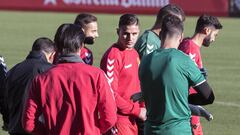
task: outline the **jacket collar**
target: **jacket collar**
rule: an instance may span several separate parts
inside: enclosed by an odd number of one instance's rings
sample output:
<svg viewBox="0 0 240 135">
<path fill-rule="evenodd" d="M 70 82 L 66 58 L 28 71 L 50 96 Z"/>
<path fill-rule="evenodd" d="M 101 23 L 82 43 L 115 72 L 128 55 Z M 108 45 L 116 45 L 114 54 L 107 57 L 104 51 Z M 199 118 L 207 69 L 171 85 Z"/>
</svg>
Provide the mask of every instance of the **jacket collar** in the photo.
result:
<svg viewBox="0 0 240 135">
<path fill-rule="evenodd" d="M 71 53 L 72 54 L 61 55 L 59 59 L 59 63 L 76 63 L 77 62 L 84 63 L 82 59 L 81 59 L 79 55 Z"/>
<path fill-rule="evenodd" d="M 31 51 L 26 58 L 27 59 L 40 59 L 46 62 L 47 62 L 47 59 L 43 52 L 39 51 Z"/>
</svg>

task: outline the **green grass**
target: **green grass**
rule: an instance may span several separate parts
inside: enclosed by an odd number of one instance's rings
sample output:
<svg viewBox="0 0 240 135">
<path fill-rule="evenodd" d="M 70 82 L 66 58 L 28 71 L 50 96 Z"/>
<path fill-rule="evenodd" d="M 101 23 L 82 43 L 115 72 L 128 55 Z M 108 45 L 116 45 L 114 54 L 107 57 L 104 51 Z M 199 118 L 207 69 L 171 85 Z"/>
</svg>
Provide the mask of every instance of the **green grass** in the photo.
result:
<svg viewBox="0 0 240 135">
<path fill-rule="evenodd" d="M 238 135 L 240 131 L 239 124 L 240 126 L 240 106 L 223 105 L 218 102 L 223 102 L 240 105 L 240 36 L 240 19 L 234 18 L 219 18 L 224 27 L 217 38 L 216 42 L 214 42 L 210 48 L 202 48 L 202 54 L 204 66 L 208 69 L 209 81 L 214 90 L 216 97 L 215 104 L 207 106 L 208 110 L 213 113 L 215 119 L 211 122 L 207 122 L 206 120 L 202 119 L 203 128 L 205 135 Z M 31 47 L 33 42 L 36 38 L 44 36 L 53 39 L 56 30 L 59 25 L 63 23 L 69 23 L 73 22 L 77 14 L 61 13 L 24 12 L 8 12 L 0 11 L 0 54 L 5 57 L 9 68 L 13 66 L 24 59 L 28 53 Z M 94 46 L 90 46 L 94 54 L 94 65 L 99 67 L 99 61 L 102 55 L 105 51 L 117 38 L 116 31 L 119 15 L 115 15 L 95 14 L 98 18 L 100 36 L 97 40 Z M 185 36 L 190 36 L 194 31 L 197 17 L 187 17 L 185 24 Z M 155 20 L 155 16 L 139 16 L 141 23 L 141 30 L 150 28 Z M 0 135 L 6 134 L 6 132 L 0 130 Z"/>
</svg>

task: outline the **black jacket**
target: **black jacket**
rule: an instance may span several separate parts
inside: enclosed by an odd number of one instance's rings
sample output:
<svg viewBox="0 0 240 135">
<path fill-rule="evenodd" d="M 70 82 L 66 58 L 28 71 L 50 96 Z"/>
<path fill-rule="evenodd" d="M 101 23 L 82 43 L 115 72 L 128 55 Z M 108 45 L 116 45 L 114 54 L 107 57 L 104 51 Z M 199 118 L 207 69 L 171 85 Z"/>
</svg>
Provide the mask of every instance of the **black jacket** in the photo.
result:
<svg viewBox="0 0 240 135">
<path fill-rule="evenodd" d="M 44 54 L 41 52 L 36 51 L 32 51 L 27 57 L 24 61 L 16 65 L 7 73 L 6 84 L 6 88 L 5 101 L 7 104 L 8 111 L 9 117 L 8 115 L 9 120 L 8 127 L 9 133 L 25 133 L 21 125 L 21 121 L 22 111 L 24 106 L 25 94 L 26 93 L 31 82 L 36 75 L 44 72 L 49 69 L 52 65 L 48 63 L 46 58 Z"/>
</svg>

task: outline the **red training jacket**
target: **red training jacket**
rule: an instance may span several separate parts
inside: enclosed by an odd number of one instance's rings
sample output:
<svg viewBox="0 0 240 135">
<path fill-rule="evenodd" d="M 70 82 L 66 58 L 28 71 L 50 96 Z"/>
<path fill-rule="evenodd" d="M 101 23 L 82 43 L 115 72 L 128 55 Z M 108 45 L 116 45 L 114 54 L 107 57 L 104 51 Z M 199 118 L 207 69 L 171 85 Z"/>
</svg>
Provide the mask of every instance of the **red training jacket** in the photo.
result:
<svg viewBox="0 0 240 135">
<path fill-rule="evenodd" d="M 140 62 L 138 54 L 135 49 L 128 50 L 128 49 L 123 50 L 117 44 L 113 44 L 106 52 L 102 58 L 100 67 L 105 71 L 109 82 L 112 88 L 115 93 L 115 97 L 116 103 L 118 110 L 118 121 L 131 122 L 133 118 L 138 116 L 140 112 L 140 108 L 139 103 L 133 103 L 130 99 L 131 96 L 135 93 L 140 92 L 140 82 L 138 77 L 138 73 L 139 63 Z"/>
<path fill-rule="evenodd" d="M 113 94 L 108 83 L 104 73 L 99 69 L 80 62 L 76 63 L 61 63 L 52 68 L 47 72 L 35 78 L 29 91 L 29 95 L 26 101 L 22 122 L 23 126 L 26 131 L 39 134 L 64 135 L 99 135 L 106 132 L 108 130 L 114 125 L 117 119 L 116 112 L 116 106 Z M 39 120 L 39 115 L 43 116 L 43 120 Z"/>
</svg>

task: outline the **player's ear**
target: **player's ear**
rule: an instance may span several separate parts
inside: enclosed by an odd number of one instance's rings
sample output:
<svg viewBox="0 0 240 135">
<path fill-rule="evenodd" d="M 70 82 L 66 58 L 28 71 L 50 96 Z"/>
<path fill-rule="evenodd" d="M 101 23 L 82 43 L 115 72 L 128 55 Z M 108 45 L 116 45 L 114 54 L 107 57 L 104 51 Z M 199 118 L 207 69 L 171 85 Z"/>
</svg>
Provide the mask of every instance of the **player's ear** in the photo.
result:
<svg viewBox="0 0 240 135">
<path fill-rule="evenodd" d="M 85 33 L 85 32 L 84 28 L 81 28 L 84 33 Z"/>
<path fill-rule="evenodd" d="M 203 34 L 208 35 L 211 31 L 212 30 L 208 27 L 205 27 L 203 30 Z"/>
<path fill-rule="evenodd" d="M 49 59 L 50 63 L 53 63 L 55 57 L 56 51 L 52 51 L 54 52 L 50 53 Z"/>
<path fill-rule="evenodd" d="M 182 32 L 181 37 L 179 41 L 181 43 L 183 41 L 184 37 L 184 32 L 183 34 Z"/>
</svg>

